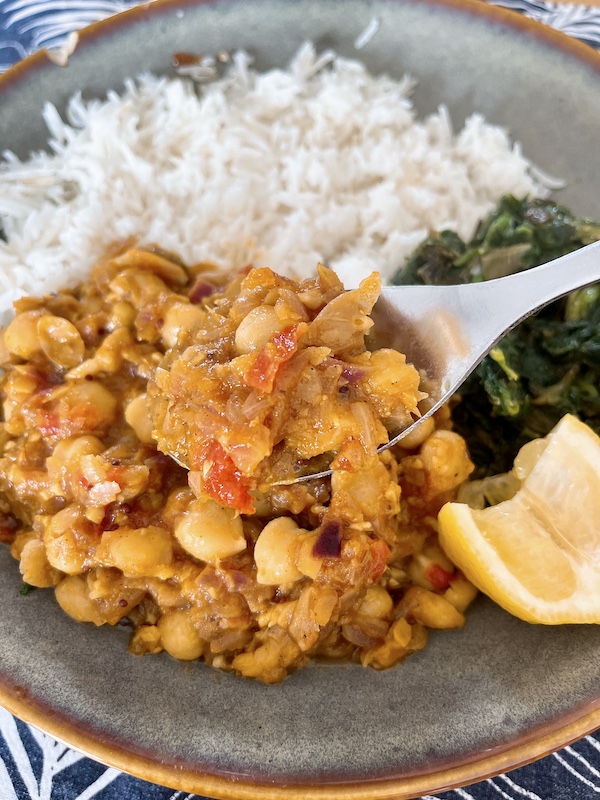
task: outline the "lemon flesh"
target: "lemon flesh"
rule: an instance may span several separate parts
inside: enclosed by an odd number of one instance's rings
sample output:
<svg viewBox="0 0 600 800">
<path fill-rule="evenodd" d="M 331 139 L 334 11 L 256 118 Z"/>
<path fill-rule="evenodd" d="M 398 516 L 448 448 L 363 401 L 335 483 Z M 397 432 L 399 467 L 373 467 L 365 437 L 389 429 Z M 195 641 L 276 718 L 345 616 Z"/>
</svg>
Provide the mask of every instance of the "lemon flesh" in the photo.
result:
<svg viewBox="0 0 600 800">
<path fill-rule="evenodd" d="M 514 497 L 482 510 L 473 510 L 462 503 L 448 503 L 441 510 L 439 516 L 439 534 L 442 547 L 470 581 L 509 612 L 527 621 L 548 624 L 577 623 L 600 623 L 600 438 L 591 429 L 571 415 L 566 415 L 542 442 L 529 450 L 536 454 L 525 469 L 514 470 L 523 479 Z"/>
</svg>

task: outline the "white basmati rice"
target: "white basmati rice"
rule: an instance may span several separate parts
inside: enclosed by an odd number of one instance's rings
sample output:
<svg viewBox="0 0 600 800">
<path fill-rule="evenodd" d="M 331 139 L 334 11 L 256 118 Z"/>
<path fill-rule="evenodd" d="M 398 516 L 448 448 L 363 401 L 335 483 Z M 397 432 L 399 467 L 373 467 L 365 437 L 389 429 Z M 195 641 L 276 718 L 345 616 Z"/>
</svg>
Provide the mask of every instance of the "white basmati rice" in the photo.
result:
<svg viewBox="0 0 600 800">
<path fill-rule="evenodd" d="M 0 314 L 4 321 L 13 299 L 24 294 L 41 294 L 81 280 L 112 243 L 132 237 L 179 253 L 186 262 L 213 261 L 226 268 L 248 264 L 267 265 L 285 274 L 301 276 L 311 273 L 320 259 L 336 270 L 349 288 L 374 269 L 387 279 L 431 229 L 452 228 L 467 237 L 504 192 L 547 194 L 516 144 L 511 143 L 504 129 L 487 124 L 481 116 L 473 115 L 458 134 L 453 133 L 446 108 L 419 122 L 409 98 L 414 83 L 407 77 L 400 81 L 370 75 L 361 64 L 326 53 L 319 56 L 306 44 L 286 70 L 255 73 L 244 54 L 237 54 L 224 78 L 199 88 L 186 80 L 144 76 L 128 81 L 121 96 L 112 91 L 104 102 L 72 98 L 64 122 L 50 104 L 43 111 L 53 153 L 37 153 L 23 163 L 8 152 L 0 172 L 0 209 L 8 242 L 0 244 Z"/>
</svg>

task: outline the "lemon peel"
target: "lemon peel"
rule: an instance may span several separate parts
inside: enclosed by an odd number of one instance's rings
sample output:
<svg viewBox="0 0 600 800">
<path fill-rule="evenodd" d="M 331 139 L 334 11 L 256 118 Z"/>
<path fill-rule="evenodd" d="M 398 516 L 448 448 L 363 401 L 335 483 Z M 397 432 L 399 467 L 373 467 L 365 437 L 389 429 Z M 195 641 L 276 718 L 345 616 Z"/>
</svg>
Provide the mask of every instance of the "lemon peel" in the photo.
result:
<svg viewBox="0 0 600 800">
<path fill-rule="evenodd" d="M 529 447 L 528 470 L 516 470 L 518 477 L 522 477 L 519 489 L 512 498 L 485 509 L 475 510 L 462 503 L 447 503 L 439 513 L 439 532 L 441 545 L 447 554 L 473 584 L 513 615 L 530 622 L 546 624 L 584 623 L 600 623 L 600 438 L 587 426 L 571 415 L 566 415 L 545 438 L 542 446 Z"/>
</svg>

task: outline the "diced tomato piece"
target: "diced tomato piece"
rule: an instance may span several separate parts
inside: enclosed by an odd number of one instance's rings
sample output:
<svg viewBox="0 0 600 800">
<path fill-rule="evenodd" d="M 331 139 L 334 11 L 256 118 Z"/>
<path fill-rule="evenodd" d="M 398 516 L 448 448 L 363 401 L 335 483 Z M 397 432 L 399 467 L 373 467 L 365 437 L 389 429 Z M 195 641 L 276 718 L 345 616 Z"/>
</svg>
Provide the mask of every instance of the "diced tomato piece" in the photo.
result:
<svg viewBox="0 0 600 800">
<path fill-rule="evenodd" d="M 281 366 L 291 358 L 298 349 L 298 342 L 307 329 L 306 323 L 300 323 L 296 325 L 289 326 L 274 335 L 270 341 L 260 350 L 246 376 L 248 385 L 263 392 L 268 393 L 272 392 L 275 379 Z"/>
<path fill-rule="evenodd" d="M 102 421 L 102 416 L 93 405 L 85 403 L 79 403 L 68 409 L 60 410 L 43 407 L 38 409 L 36 415 L 36 426 L 40 431 L 43 437 L 49 439 L 62 439 L 71 436 L 97 430 Z"/>
<path fill-rule="evenodd" d="M 372 542 L 371 546 L 371 553 L 372 561 L 370 571 L 372 580 L 375 584 L 380 579 L 386 569 L 387 563 L 391 550 L 385 542 L 380 540 Z"/>
<path fill-rule="evenodd" d="M 434 563 L 426 569 L 425 574 L 426 579 L 428 580 L 437 591 L 445 591 L 449 586 L 451 581 L 454 577 L 454 575 L 442 568 L 439 564 Z"/>
<path fill-rule="evenodd" d="M 45 438 L 50 438 L 54 437 L 59 438 L 63 432 L 63 426 L 59 414 L 54 411 L 47 411 L 39 410 L 36 416 L 37 427 Z"/>
<path fill-rule="evenodd" d="M 212 441 L 204 451 L 206 456 L 202 459 L 198 454 L 194 460 L 196 469 L 203 470 L 202 462 L 211 464 L 203 478 L 203 487 L 207 494 L 223 506 L 231 507 L 244 514 L 251 514 L 255 511 L 253 501 L 248 489 L 248 484 L 230 457 L 218 442 Z"/>
</svg>

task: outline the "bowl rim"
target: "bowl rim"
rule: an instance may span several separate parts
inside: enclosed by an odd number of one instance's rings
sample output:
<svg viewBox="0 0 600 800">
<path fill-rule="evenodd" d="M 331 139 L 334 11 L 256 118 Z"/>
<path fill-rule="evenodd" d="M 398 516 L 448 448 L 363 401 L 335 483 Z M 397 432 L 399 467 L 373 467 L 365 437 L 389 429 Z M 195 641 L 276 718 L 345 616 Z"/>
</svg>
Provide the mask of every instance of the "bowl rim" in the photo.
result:
<svg viewBox="0 0 600 800">
<path fill-rule="evenodd" d="M 86 756 L 143 780 L 178 790 L 206 795 L 221 800 L 296 800 L 300 795 L 306 800 L 408 800 L 433 792 L 442 792 L 481 781 L 540 759 L 584 737 L 600 727 L 600 697 L 574 710 L 569 714 L 522 735 L 513 741 L 486 751 L 484 755 L 471 755 L 461 762 L 414 775 L 319 785 L 297 783 L 284 785 L 207 773 L 203 770 L 158 761 L 149 755 L 125 749 L 117 743 L 95 735 L 93 729 L 85 729 L 30 695 L 25 687 L 15 685 L 0 673 L 0 705 L 18 718 Z M 600 51 L 563 33 L 512 10 L 490 4 L 484 0 L 387 0 L 392 3 L 438 6 L 489 20 L 530 36 L 571 57 L 600 73 Z M 211 5 L 214 0 L 148 0 L 146 2 L 91 24 L 77 32 L 77 49 L 115 31 L 145 19 L 171 13 L 173 9 Z M 49 57 L 47 48 L 43 48 L 15 64 L 0 76 L 0 97 L 36 72 L 50 67 L 60 69 Z M 238 4 L 245 0 L 220 0 L 221 3 Z"/>
<path fill-rule="evenodd" d="M 0 674 L 0 705 L 20 719 L 68 746 L 95 760 L 146 781 L 189 793 L 200 794 L 216 800 L 296 800 L 301 797 L 305 800 L 407 800 L 468 785 L 526 765 L 573 743 L 600 727 L 600 698 L 571 713 L 567 722 L 551 722 L 507 745 L 494 748 L 481 758 L 476 755 L 457 765 L 438 768 L 421 774 L 390 778 L 316 785 L 303 783 L 283 784 L 268 783 L 258 780 L 231 778 L 215 774 L 208 774 L 199 769 L 161 762 L 143 753 L 125 750 L 119 744 L 97 736 L 61 715 L 57 715 L 40 703 L 31 701 L 25 689 L 9 684 Z"/>
</svg>

